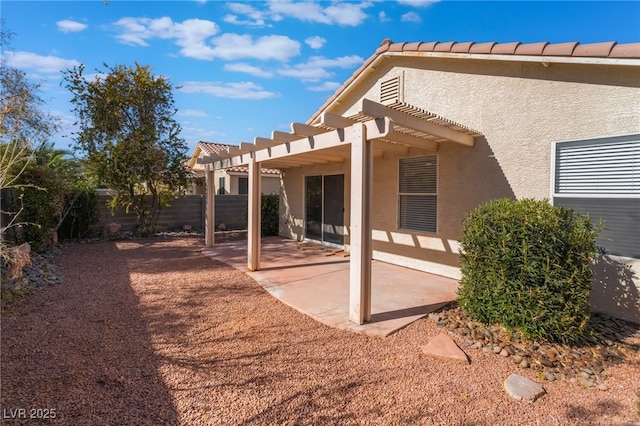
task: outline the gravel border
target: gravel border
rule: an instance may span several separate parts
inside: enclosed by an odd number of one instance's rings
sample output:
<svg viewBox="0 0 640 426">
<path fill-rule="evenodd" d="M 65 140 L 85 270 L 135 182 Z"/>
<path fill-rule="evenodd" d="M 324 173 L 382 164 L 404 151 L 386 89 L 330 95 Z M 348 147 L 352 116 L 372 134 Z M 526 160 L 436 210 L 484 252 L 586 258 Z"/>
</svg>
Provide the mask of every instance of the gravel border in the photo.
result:
<svg viewBox="0 0 640 426">
<path fill-rule="evenodd" d="M 466 347 L 471 365 L 454 364 L 425 357 L 419 347 L 445 330 L 426 317 L 386 338 L 369 337 L 324 326 L 277 301 L 243 272 L 201 255 L 201 238 L 167 238 L 147 241 L 135 240 L 65 245 L 55 260 L 64 270 L 64 283 L 43 288 L 2 314 L 1 409 L 4 414 L 18 413 L 19 408 L 38 416 L 55 410 L 54 420 L 3 419 L 3 424 L 180 425 L 318 424 L 451 425 L 618 425 L 640 421 L 640 353 L 632 350 L 623 363 L 608 367 L 607 391 L 564 381 L 543 381 L 533 369 L 522 370 L 510 360 L 478 348 Z M 533 404 L 516 401 L 504 393 L 503 382 L 514 372 L 542 384 L 548 393 Z M 448 333 L 462 347 L 464 337 Z"/>
</svg>

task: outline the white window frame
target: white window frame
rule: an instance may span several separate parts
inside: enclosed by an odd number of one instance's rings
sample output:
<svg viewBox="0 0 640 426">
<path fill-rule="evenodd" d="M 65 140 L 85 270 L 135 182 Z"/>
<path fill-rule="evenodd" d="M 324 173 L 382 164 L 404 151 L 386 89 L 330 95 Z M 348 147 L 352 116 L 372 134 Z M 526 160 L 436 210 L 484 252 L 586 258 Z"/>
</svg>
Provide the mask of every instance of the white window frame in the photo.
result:
<svg viewBox="0 0 640 426">
<path fill-rule="evenodd" d="M 627 139 L 640 138 L 640 134 L 636 133 L 628 134 L 610 136 L 606 136 L 558 141 L 552 143 L 550 171 L 550 192 L 549 199 L 552 204 L 555 197 L 562 198 L 640 198 L 640 192 L 635 194 L 615 193 L 606 194 L 593 192 L 589 193 L 556 193 L 556 186 L 557 145 L 574 142 L 578 143 L 582 142 L 586 143 L 591 142 L 601 141 L 603 142 Z"/>
<path fill-rule="evenodd" d="M 430 155 L 423 155 L 411 157 L 406 157 L 398 160 L 397 165 L 397 175 L 398 179 L 396 189 L 397 210 L 396 215 L 397 219 L 396 224 L 398 230 L 430 235 L 434 235 L 438 234 L 439 226 L 440 209 L 439 198 L 439 185 L 440 181 L 439 177 L 440 157 L 436 154 L 432 154 Z M 400 160 L 415 159 L 418 158 L 422 158 L 426 159 L 431 158 L 435 159 L 435 193 L 412 193 L 400 192 L 401 172 Z M 401 220 L 401 196 L 434 196 L 436 201 L 435 226 L 435 231 L 420 230 L 404 227 L 402 227 Z"/>
<path fill-rule="evenodd" d="M 552 205 L 556 205 L 558 199 L 584 199 L 587 204 L 589 200 L 602 200 L 602 207 L 607 208 L 607 200 L 640 200 L 640 187 L 637 182 L 638 174 L 640 169 L 636 168 L 635 162 L 631 162 L 632 166 L 629 181 L 631 186 L 628 192 L 624 192 L 624 184 L 616 188 L 617 182 L 605 181 L 604 185 L 610 187 L 608 192 L 604 189 L 590 191 L 556 192 L 556 186 L 558 145 L 567 143 L 586 144 L 632 142 L 640 141 L 640 132 L 631 134 L 615 135 L 560 141 L 552 143 L 550 171 L 550 193 L 549 200 Z M 626 234 L 626 228 L 618 228 L 614 230 L 607 231 L 607 224 L 605 218 L 605 228 L 599 239 L 600 243 L 614 252 L 621 247 L 618 243 L 622 242 L 623 251 L 627 250 L 629 246 L 630 241 L 633 248 L 633 236 Z M 623 235 L 632 240 L 621 240 L 611 246 L 608 232 L 615 232 L 618 236 Z M 616 172 L 615 167 L 619 165 L 614 162 L 610 162 L 605 170 L 609 173 Z M 595 173 L 586 173 L 585 176 L 588 180 L 589 175 L 598 175 L 597 168 Z M 633 156 L 637 155 L 635 149 L 630 151 Z M 627 159 L 619 154 L 616 158 Z M 629 252 L 625 252 L 623 257 L 629 256 Z M 627 168 L 621 167 L 622 171 L 626 172 Z M 612 182 L 614 185 L 605 185 Z M 626 164 L 623 159 L 622 165 Z"/>
</svg>

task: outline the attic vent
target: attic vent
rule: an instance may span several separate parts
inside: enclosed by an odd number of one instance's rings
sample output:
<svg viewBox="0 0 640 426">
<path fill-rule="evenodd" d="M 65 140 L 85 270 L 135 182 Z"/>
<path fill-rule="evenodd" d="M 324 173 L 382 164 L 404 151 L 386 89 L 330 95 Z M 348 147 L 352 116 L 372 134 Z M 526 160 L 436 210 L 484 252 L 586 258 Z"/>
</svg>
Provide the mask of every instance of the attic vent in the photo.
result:
<svg viewBox="0 0 640 426">
<path fill-rule="evenodd" d="M 401 102 L 403 102 L 402 96 L 401 77 L 399 76 L 388 80 L 382 81 L 380 84 L 380 102 L 386 105 Z"/>
</svg>

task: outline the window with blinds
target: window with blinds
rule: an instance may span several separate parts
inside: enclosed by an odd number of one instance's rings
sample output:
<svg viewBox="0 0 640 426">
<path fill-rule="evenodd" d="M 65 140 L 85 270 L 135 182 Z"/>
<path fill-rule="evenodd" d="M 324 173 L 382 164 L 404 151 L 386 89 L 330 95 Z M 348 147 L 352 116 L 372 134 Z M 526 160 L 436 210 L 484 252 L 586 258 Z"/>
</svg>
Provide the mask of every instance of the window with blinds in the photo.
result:
<svg viewBox="0 0 640 426">
<path fill-rule="evenodd" d="M 589 214 L 594 222 L 604 220 L 604 228 L 598 240 L 597 244 L 611 254 L 636 258 L 640 258 L 640 135 L 629 135 L 617 137 L 580 141 L 562 142 L 556 143 L 554 155 L 553 204 Z"/>
<path fill-rule="evenodd" d="M 436 233 L 437 229 L 437 156 L 432 156 L 399 159 L 398 226 L 401 229 Z"/>
</svg>

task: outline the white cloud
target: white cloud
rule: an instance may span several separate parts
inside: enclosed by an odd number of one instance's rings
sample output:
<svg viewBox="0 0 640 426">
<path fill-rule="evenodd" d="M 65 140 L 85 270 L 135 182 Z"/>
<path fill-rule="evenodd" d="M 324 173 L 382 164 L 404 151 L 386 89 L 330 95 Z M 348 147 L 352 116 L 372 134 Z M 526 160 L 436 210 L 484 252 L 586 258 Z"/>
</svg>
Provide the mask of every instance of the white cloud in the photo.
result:
<svg viewBox="0 0 640 426">
<path fill-rule="evenodd" d="M 297 66 L 295 67 L 290 67 L 284 68 L 278 71 L 279 74 L 284 76 L 296 78 L 300 79 L 302 81 L 310 82 L 314 82 L 318 81 L 322 79 L 331 77 L 333 74 L 329 72 L 322 68 L 309 68 L 302 66 Z"/>
<path fill-rule="evenodd" d="M 265 26 L 266 24 L 265 19 L 267 18 L 267 14 L 246 3 L 230 3 L 226 5 L 234 14 L 228 14 L 224 17 L 224 21 L 231 24 L 255 26 Z M 250 19 L 243 20 L 239 19 L 237 15 L 245 15 Z"/>
<path fill-rule="evenodd" d="M 207 115 L 204 111 L 200 110 L 188 109 L 183 109 L 185 110 L 180 110 L 175 114 L 179 116 L 190 117 L 207 117 Z"/>
<path fill-rule="evenodd" d="M 80 65 L 80 62 L 70 59 L 66 59 L 50 55 L 44 56 L 30 52 L 20 51 L 5 51 L 3 54 L 3 58 L 10 67 L 21 69 L 28 69 L 47 74 L 59 73 L 61 71 Z"/>
<path fill-rule="evenodd" d="M 88 25 L 76 21 L 70 20 L 63 20 L 55 22 L 59 30 L 65 33 L 74 32 L 79 32 L 84 30 L 88 28 Z"/>
<path fill-rule="evenodd" d="M 313 1 L 295 2 L 291 0 L 271 0 L 269 3 L 270 10 L 273 14 L 272 18 L 279 21 L 283 17 L 292 17 L 301 21 L 328 24 L 335 24 L 343 26 L 356 26 L 361 24 L 367 17 L 364 9 L 371 7 L 373 3 L 369 2 L 354 3 L 348 2 L 335 2 L 326 7 L 322 7 L 321 3 Z"/>
<path fill-rule="evenodd" d="M 337 89 L 341 87 L 341 84 L 337 82 L 324 82 L 324 83 L 320 85 L 312 86 L 308 87 L 308 90 L 313 91 L 329 91 L 333 92 L 337 90 Z"/>
<path fill-rule="evenodd" d="M 441 0 L 397 0 L 398 3 L 409 6 L 420 7 L 424 7 L 429 6 L 432 4 L 439 2 Z"/>
<path fill-rule="evenodd" d="M 257 100 L 271 98 L 278 96 L 278 93 L 266 91 L 260 86 L 251 82 L 231 82 L 227 83 L 221 82 L 206 82 L 188 81 L 181 84 L 180 91 L 187 93 L 202 93 L 217 97 L 235 99 L 242 99 Z"/>
<path fill-rule="evenodd" d="M 409 12 L 401 16 L 401 20 L 404 22 L 408 22 L 419 23 L 421 22 L 421 18 L 417 13 L 413 12 Z"/>
<path fill-rule="evenodd" d="M 387 22 L 391 21 L 391 18 L 388 17 L 384 11 L 380 11 L 378 16 L 381 23 L 382 22 Z"/>
<path fill-rule="evenodd" d="M 211 60 L 214 56 L 212 48 L 206 44 L 206 40 L 219 32 L 219 27 L 212 21 L 197 19 L 189 19 L 182 22 L 174 22 L 169 16 L 155 19 L 126 17 L 116 21 L 115 26 L 122 32 L 115 37 L 125 44 L 143 46 L 149 46 L 147 41 L 155 38 L 166 39 L 173 39 L 176 45 L 181 47 L 180 53 L 184 56 L 198 59 Z"/>
<path fill-rule="evenodd" d="M 349 68 L 361 63 L 364 59 L 355 55 L 330 59 L 320 56 L 311 57 L 308 62 L 285 68 L 278 70 L 279 75 L 297 78 L 303 81 L 318 81 L 332 76 L 333 74 L 326 68 Z"/>
<path fill-rule="evenodd" d="M 240 72 L 256 76 L 257 77 L 269 78 L 273 76 L 273 73 L 265 70 L 261 68 L 245 63 L 235 63 L 233 64 L 225 64 L 224 69 L 228 71 Z"/>
<path fill-rule="evenodd" d="M 216 46 L 213 50 L 214 56 L 227 60 L 234 60 L 244 58 L 250 58 L 262 60 L 268 60 L 287 61 L 291 58 L 300 54 L 300 43 L 286 36 L 274 35 L 260 37 L 254 41 L 250 35 L 241 35 L 232 33 L 228 33 L 216 38 L 212 41 Z"/>
<path fill-rule="evenodd" d="M 327 40 L 319 36 L 312 36 L 314 37 L 309 37 L 305 39 L 305 43 L 311 47 L 311 48 L 316 49 L 322 48 L 325 44 Z"/>
</svg>

